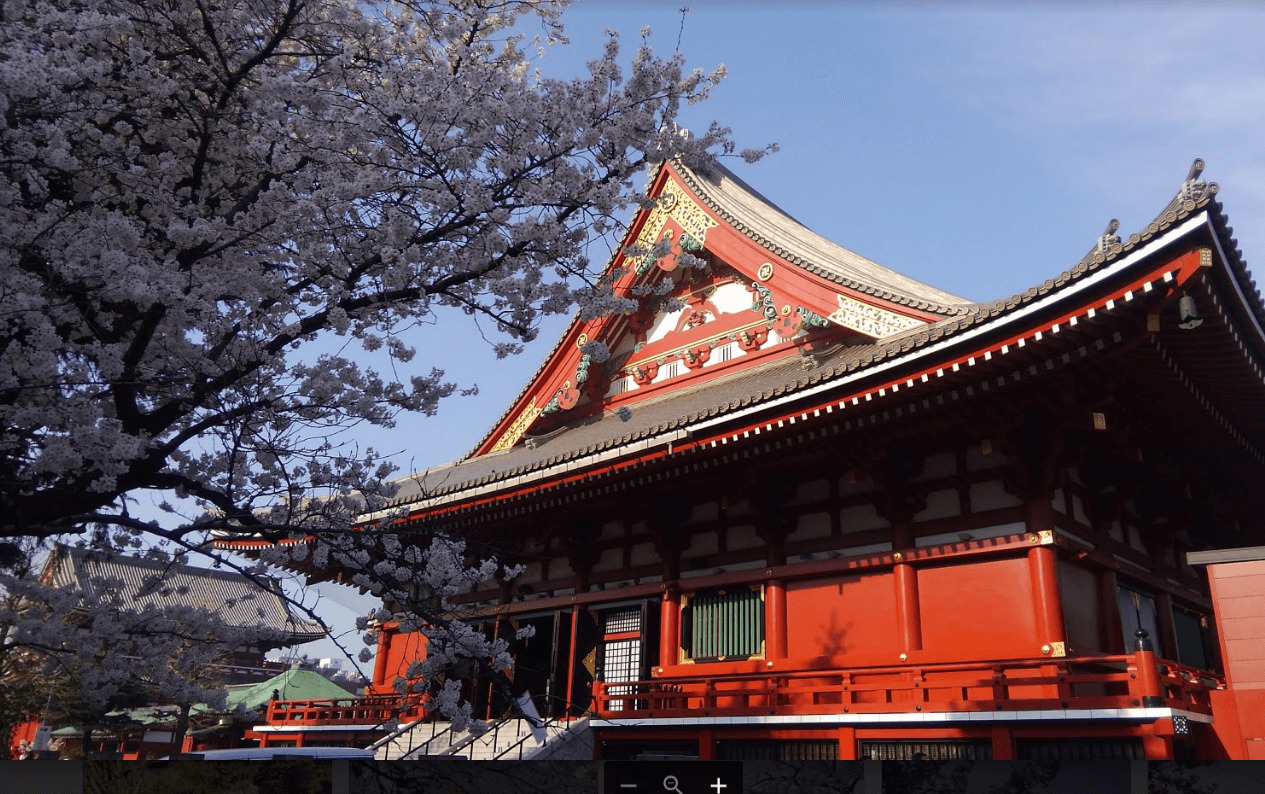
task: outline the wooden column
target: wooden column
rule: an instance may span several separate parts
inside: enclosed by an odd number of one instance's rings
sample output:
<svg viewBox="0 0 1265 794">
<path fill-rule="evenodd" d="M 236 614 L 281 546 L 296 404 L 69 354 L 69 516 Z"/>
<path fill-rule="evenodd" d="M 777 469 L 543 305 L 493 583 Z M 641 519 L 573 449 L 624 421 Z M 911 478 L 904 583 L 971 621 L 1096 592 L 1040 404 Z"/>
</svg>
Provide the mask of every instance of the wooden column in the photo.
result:
<svg viewBox="0 0 1265 794">
<path fill-rule="evenodd" d="M 898 630 L 899 648 L 902 654 L 921 650 L 921 625 L 917 573 L 913 566 L 907 562 L 897 562 L 893 567 L 896 615 Z M 903 558 L 908 549 L 914 546 L 911 529 L 908 520 L 896 522 L 893 528 L 894 557 Z"/>
<path fill-rule="evenodd" d="M 659 666 L 663 667 L 677 664 L 679 660 L 680 636 L 680 592 L 673 588 L 669 588 L 664 591 L 661 603 L 660 630 Z"/>
<path fill-rule="evenodd" d="M 579 611 L 578 605 L 573 605 L 571 615 L 571 626 L 568 658 L 569 658 L 565 699 L 566 703 L 565 713 L 569 717 L 571 713 L 573 694 L 576 657 L 576 650 L 578 629 Z"/>
<path fill-rule="evenodd" d="M 838 760 L 856 760 L 857 750 L 855 732 L 855 728 L 851 726 L 842 726 L 838 728 Z"/>
<path fill-rule="evenodd" d="M 376 656 L 374 662 L 373 685 L 385 685 L 389 683 L 385 681 L 390 639 L 397 633 L 392 629 L 382 626 L 379 630 Z"/>
<path fill-rule="evenodd" d="M 916 572 L 909 563 L 897 563 L 893 568 L 896 596 L 896 610 L 901 652 L 921 651 L 921 629 L 919 599 Z"/>
<path fill-rule="evenodd" d="M 1012 731 L 1010 727 L 1005 725 L 993 725 L 990 729 L 990 737 L 992 748 L 992 760 L 999 761 L 1008 761 L 1015 760 L 1015 749 Z"/>
<path fill-rule="evenodd" d="M 1040 642 L 1044 652 L 1053 657 L 1066 656 L 1066 639 L 1064 618 L 1058 584 L 1058 559 L 1052 543 L 1054 524 L 1054 512 L 1049 498 L 1044 496 L 1038 499 L 1031 499 L 1026 503 L 1028 539 L 1035 544 L 1028 552 L 1029 571 Z"/>
<path fill-rule="evenodd" d="M 1142 725 L 1141 729 L 1144 754 L 1147 761 L 1173 760 L 1173 744 L 1171 736 L 1160 735 L 1154 725 Z"/>
<path fill-rule="evenodd" d="M 787 633 L 787 608 L 785 583 L 781 580 L 771 579 L 766 582 L 765 593 L 765 628 L 766 660 L 786 659 L 788 642 Z"/>
<path fill-rule="evenodd" d="M 706 761 L 715 760 L 715 729 L 705 728 L 699 731 L 698 745 L 699 755 L 699 760 Z"/>
</svg>

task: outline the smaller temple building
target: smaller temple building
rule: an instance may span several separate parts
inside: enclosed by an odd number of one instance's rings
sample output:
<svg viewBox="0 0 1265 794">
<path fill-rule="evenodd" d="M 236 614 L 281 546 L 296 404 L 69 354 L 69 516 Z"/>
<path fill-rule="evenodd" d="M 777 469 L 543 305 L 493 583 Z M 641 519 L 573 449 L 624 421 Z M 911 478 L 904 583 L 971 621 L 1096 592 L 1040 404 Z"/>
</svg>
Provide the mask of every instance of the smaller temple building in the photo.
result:
<svg viewBox="0 0 1265 794">
<path fill-rule="evenodd" d="M 297 645 L 323 638 L 326 632 L 318 623 L 293 613 L 278 586 L 267 588 L 236 572 L 184 565 L 175 565 L 145 558 L 60 546 L 51 552 L 40 574 L 43 582 L 78 594 L 80 604 L 86 606 L 106 600 L 122 609 L 144 610 L 148 606 L 187 606 L 214 612 L 230 627 L 260 629 L 261 641 L 226 649 L 218 663 L 199 673 L 215 684 L 252 687 L 279 674 L 263 657 L 275 648 Z M 100 717 L 99 724 L 87 726 L 91 752 L 96 756 L 135 759 L 165 755 L 179 751 L 187 739 L 176 735 L 181 704 L 147 702 L 141 706 L 123 708 Z M 54 694 L 49 720 L 53 742 L 68 751 L 83 751 L 84 726 L 58 723 L 59 704 Z M 233 719 L 214 714 L 200 704 L 185 704 L 191 728 L 233 726 Z M 20 724 L 9 737 L 11 758 L 32 745 L 42 721 Z M 219 741 L 240 742 L 240 730 L 230 731 Z M 38 666 L 41 659 L 32 655 L 31 664 Z M 139 697 L 145 681 L 137 679 Z M 346 695 L 337 685 L 327 682 L 328 686 Z"/>
</svg>

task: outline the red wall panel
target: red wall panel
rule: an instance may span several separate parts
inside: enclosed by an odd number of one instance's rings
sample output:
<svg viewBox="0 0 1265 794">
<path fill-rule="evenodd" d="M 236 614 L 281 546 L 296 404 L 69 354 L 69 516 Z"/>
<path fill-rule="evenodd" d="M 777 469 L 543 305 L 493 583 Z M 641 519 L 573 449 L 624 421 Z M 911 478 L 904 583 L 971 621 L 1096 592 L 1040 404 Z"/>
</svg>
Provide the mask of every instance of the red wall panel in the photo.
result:
<svg viewBox="0 0 1265 794">
<path fill-rule="evenodd" d="M 923 644 L 926 655 L 947 660 L 1001 658 L 1038 655 L 1040 646 L 1027 559 L 1018 558 L 919 568 L 918 582 Z"/>
<path fill-rule="evenodd" d="M 896 654 L 898 632 L 895 623 L 895 596 L 893 578 L 889 571 L 860 576 L 850 576 L 825 582 L 816 581 L 791 583 L 787 588 L 787 616 L 788 656 L 792 658 L 839 660 L 849 656 L 876 654 Z"/>
<path fill-rule="evenodd" d="M 420 632 L 414 632 L 402 634 L 395 631 L 387 631 L 381 636 L 378 653 L 387 653 L 387 659 L 382 680 L 374 680 L 372 688 L 374 692 L 388 693 L 394 691 L 394 683 L 397 678 L 403 676 L 411 664 L 424 656 L 425 638 Z"/>
</svg>

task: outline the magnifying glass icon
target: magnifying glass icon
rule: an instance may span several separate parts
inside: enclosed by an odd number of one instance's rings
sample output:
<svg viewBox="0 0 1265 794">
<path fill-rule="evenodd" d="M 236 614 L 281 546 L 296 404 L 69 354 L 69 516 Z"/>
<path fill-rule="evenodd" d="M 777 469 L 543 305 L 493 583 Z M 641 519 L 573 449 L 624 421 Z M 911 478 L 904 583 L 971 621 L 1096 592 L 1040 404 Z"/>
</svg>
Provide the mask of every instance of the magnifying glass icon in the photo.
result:
<svg viewBox="0 0 1265 794">
<path fill-rule="evenodd" d="M 677 777 L 669 775 L 663 779 L 663 786 L 666 792 L 675 792 L 675 794 L 682 794 L 679 788 Z"/>
</svg>

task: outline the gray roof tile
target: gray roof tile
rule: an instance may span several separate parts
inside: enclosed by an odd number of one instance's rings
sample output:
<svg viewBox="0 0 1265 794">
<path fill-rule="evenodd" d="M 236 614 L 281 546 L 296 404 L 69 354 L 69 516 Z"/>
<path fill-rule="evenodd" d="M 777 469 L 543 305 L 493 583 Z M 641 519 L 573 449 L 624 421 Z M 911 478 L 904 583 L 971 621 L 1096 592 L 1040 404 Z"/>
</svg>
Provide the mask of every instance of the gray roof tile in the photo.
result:
<svg viewBox="0 0 1265 794">
<path fill-rule="evenodd" d="M 160 605 L 176 604 L 215 611 L 229 625 L 246 628 L 260 626 L 289 633 L 289 643 L 307 642 L 326 636 L 319 624 L 290 613 L 284 598 L 276 592 L 263 589 L 247 578 L 234 572 L 186 566 L 172 566 L 155 560 L 60 546 L 51 567 L 51 585 L 81 590 L 85 600 L 94 601 L 102 597 L 97 588 L 104 587 L 115 588 L 114 581 L 121 582 L 121 593 L 126 601 L 142 607 L 149 603 Z"/>
</svg>

